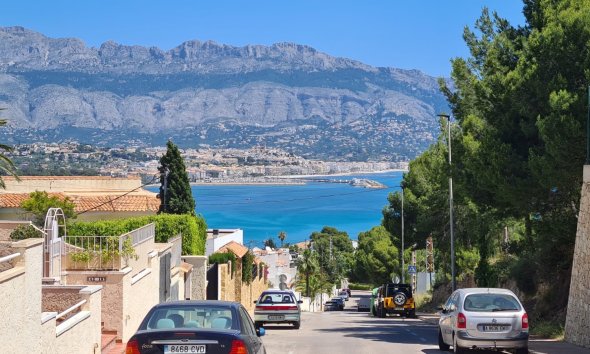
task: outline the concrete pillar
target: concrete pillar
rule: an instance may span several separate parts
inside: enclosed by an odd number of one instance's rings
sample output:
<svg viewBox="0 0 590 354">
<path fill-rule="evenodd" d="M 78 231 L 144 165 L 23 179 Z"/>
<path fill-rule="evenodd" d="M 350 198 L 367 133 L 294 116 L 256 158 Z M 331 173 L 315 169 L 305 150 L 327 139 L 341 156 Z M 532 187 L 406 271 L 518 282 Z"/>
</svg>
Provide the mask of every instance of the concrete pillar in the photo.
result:
<svg viewBox="0 0 590 354">
<path fill-rule="evenodd" d="M 182 256 L 182 260 L 187 263 L 191 264 L 193 267 L 190 273 L 190 283 L 191 281 L 190 298 L 192 300 L 206 300 L 207 276 L 207 272 L 208 262 L 206 256 Z M 185 294 L 185 297 L 188 297 L 187 294 Z"/>
</svg>

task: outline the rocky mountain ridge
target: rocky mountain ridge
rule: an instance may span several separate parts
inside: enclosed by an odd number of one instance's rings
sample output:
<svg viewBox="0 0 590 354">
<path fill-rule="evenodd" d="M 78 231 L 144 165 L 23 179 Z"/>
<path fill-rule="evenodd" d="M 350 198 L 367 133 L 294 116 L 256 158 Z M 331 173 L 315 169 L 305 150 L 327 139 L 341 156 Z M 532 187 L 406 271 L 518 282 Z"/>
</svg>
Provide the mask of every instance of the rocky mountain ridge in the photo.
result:
<svg viewBox="0 0 590 354">
<path fill-rule="evenodd" d="M 9 129 L 0 133 L 7 142 L 43 140 L 86 139 L 95 143 L 126 144 L 151 142 L 162 146 L 168 137 L 188 146 L 248 147 L 252 144 L 266 144 L 283 148 L 308 157 L 348 160 L 404 160 L 416 155 L 430 143 L 437 128 L 434 113 L 447 107 L 435 79 L 417 71 L 372 67 L 354 60 L 333 57 L 307 46 L 282 42 L 271 46 L 252 45 L 237 47 L 210 42 L 188 41 L 167 51 L 155 47 L 127 46 L 108 41 L 97 48 L 87 47 L 79 38 L 54 39 L 21 27 L 0 28 L 0 107 L 7 107 L 2 116 L 9 118 Z"/>
</svg>

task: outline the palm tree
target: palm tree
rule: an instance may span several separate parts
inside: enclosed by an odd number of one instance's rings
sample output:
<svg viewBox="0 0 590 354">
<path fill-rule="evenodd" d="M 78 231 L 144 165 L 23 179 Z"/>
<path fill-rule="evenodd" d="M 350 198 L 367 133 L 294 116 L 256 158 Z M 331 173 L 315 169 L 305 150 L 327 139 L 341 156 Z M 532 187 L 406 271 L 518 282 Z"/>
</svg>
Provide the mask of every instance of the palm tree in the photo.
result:
<svg viewBox="0 0 590 354">
<path fill-rule="evenodd" d="M 16 170 L 16 168 L 12 161 L 3 153 L 8 152 L 14 150 L 9 146 L 4 144 L 0 144 L 0 172 L 2 172 L 12 176 L 19 180 Z M 0 188 L 6 189 L 5 182 L 0 175 Z M 7 120 L 3 119 L 0 119 L 0 127 L 7 125 Z M 0 108 L 0 110 L 4 110 L 4 108 Z"/>
<path fill-rule="evenodd" d="M 308 249 L 306 249 L 303 253 L 301 258 L 297 262 L 297 268 L 299 273 L 304 276 L 305 280 L 305 288 L 306 296 L 310 298 L 310 278 L 311 274 L 316 273 L 319 269 L 319 264 L 316 253 Z"/>
<path fill-rule="evenodd" d="M 286 232 L 285 231 L 281 231 L 278 236 L 278 237 L 281 242 L 281 248 L 283 248 L 283 244 L 285 239 L 287 236 Z"/>
</svg>

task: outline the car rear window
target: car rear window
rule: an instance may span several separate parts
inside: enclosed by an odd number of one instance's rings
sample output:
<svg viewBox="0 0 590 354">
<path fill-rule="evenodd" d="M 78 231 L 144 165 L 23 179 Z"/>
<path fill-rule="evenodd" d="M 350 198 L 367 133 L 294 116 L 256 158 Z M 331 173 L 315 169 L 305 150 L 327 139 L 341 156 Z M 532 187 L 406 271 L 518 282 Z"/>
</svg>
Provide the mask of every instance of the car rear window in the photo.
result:
<svg viewBox="0 0 590 354">
<path fill-rule="evenodd" d="M 510 311 L 521 311 L 521 306 L 515 297 L 509 294 L 502 294 L 486 293 L 484 294 L 471 294 L 466 297 L 464 303 L 464 309 L 467 311 L 483 312 Z"/>
<path fill-rule="evenodd" d="M 259 299 L 259 303 L 267 304 L 278 303 L 289 303 L 291 304 L 295 302 L 291 294 L 283 293 L 263 293 Z"/>
<path fill-rule="evenodd" d="M 143 329 L 159 329 L 182 328 L 202 328 L 225 329 L 236 329 L 234 323 L 234 315 L 232 309 L 228 307 L 214 306 L 188 306 L 168 307 L 169 306 L 155 309 L 144 323 L 145 325 Z"/>
</svg>

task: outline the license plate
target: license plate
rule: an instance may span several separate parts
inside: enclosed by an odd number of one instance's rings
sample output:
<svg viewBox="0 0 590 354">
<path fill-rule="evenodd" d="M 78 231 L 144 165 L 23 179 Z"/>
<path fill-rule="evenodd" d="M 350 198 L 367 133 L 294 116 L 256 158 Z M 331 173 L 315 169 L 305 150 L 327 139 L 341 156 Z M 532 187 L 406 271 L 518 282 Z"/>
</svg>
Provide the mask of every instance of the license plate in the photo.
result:
<svg viewBox="0 0 590 354">
<path fill-rule="evenodd" d="M 206 345 L 166 345 L 165 347 L 164 354 L 185 353 L 206 353 Z"/>
<path fill-rule="evenodd" d="M 284 316 L 282 315 L 269 315 L 268 318 L 270 320 L 284 320 Z"/>
<path fill-rule="evenodd" d="M 402 307 L 396 307 L 395 310 L 400 311 L 405 309 Z"/>
<path fill-rule="evenodd" d="M 483 331 L 488 332 L 500 332 L 506 330 L 508 326 L 498 325 L 484 325 L 483 327 Z"/>
</svg>

